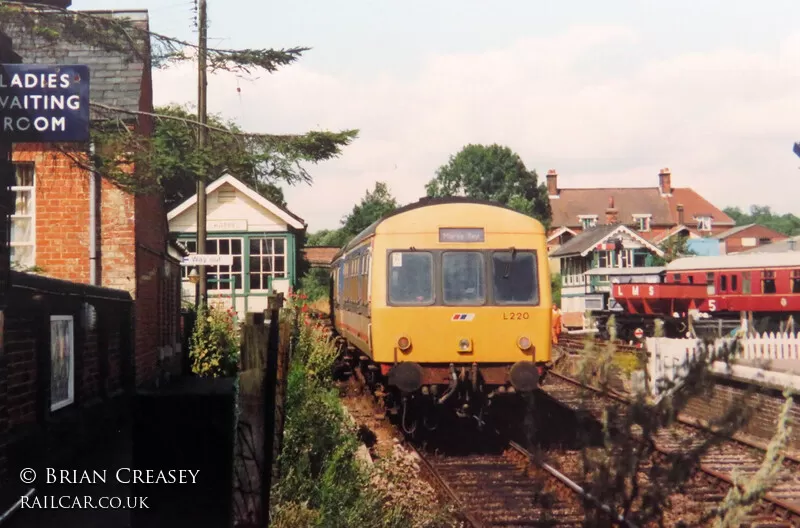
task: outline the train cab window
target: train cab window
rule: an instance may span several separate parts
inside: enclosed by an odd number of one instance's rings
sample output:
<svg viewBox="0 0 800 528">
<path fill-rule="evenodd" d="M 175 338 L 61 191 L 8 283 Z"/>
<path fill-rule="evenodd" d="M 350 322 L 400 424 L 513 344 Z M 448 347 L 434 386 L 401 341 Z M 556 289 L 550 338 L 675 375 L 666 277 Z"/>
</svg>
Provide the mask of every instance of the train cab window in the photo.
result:
<svg viewBox="0 0 800 528">
<path fill-rule="evenodd" d="M 773 271 L 762 271 L 762 293 L 767 294 L 772 294 L 776 293 L 775 272 Z"/>
<path fill-rule="evenodd" d="M 462 252 L 444 252 L 442 258 L 443 298 L 444 304 L 463 305 L 479 305 L 484 304 L 486 296 L 484 262 L 483 254 L 476 252 Z"/>
<path fill-rule="evenodd" d="M 737 291 L 738 285 L 738 276 L 736 275 L 731 275 L 730 280 L 731 282 L 730 291 L 733 292 Z"/>
<path fill-rule="evenodd" d="M 395 251 L 390 254 L 389 263 L 389 302 L 395 304 L 431 304 L 433 300 L 433 258 L 431 253 L 418 251 L 410 252 L 401 252 Z"/>
<path fill-rule="evenodd" d="M 727 281 L 728 277 L 725 275 L 721 275 L 720 278 L 720 291 L 723 292 L 727 291 Z"/>
<path fill-rule="evenodd" d="M 493 291 L 495 303 L 502 305 L 517 304 L 534 305 L 539 304 L 538 273 L 536 257 L 536 253 L 529 251 L 520 251 L 514 252 L 507 251 L 503 252 L 494 252 L 492 256 L 493 273 Z"/>
</svg>

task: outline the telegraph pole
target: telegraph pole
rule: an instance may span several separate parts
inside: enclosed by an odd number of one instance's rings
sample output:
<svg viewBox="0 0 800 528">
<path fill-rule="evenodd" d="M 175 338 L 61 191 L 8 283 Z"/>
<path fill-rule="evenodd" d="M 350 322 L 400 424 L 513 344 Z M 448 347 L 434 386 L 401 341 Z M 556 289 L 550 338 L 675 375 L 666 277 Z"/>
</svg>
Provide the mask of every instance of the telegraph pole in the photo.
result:
<svg viewBox="0 0 800 528">
<path fill-rule="evenodd" d="M 198 149 L 205 149 L 207 142 L 207 130 L 205 126 L 207 121 L 207 0 L 199 0 L 198 18 L 199 34 L 198 59 L 198 120 L 201 124 L 198 129 Z M 206 189 L 205 174 L 199 174 L 197 180 L 197 253 L 202 255 L 206 253 L 207 224 Z M 198 267 L 199 281 L 199 303 L 205 307 L 207 300 L 207 275 L 205 266 L 201 265 Z"/>
</svg>

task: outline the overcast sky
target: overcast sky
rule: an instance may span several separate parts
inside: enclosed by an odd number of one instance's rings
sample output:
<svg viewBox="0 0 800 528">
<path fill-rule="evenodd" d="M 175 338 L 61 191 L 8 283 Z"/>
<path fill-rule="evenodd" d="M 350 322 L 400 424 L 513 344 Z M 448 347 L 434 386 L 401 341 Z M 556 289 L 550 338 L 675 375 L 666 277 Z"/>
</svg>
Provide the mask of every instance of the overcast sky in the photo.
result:
<svg viewBox="0 0 800 528">
<path fill-rule="evenodd" d="M 216 74 L 209 79 L 209 110 L 239 121 L 248 131 L 278 133 L 359 128 L 361 136 L 337 159 L 311 167 L 315 184 L 284 189 L 290 209 L 306 220 L 310 231 L 334 227 L 375 181 L 385 181 L 402 204 L 424 196 L 424 185 L 447 159 L 467 143 L 503 143 L 518 152 L 529 169 L 558 170 L 560 187 L 656 186 L 659 168 L 670 167 L 674 187 L 691 186 L 719 206 L 765 204 L 777 211 L 800 213 L 800 160 L 791 151 L 800 134 L 800 3 L 791 0 L 661 1 L 425 0 L 388 1 L 272 0 L 209 0 L 211 46 L 230 48 L 313 47 L 300 61 L 273 74 L 258 74 L 250 78 Z M 193 0 L 72 0 L 75 9 L 148 9 L 154 31 L 195 40 Z M 191 64 L 154 73 L 155 104 L 196 102 L 196 74 Z"/>
</svg>

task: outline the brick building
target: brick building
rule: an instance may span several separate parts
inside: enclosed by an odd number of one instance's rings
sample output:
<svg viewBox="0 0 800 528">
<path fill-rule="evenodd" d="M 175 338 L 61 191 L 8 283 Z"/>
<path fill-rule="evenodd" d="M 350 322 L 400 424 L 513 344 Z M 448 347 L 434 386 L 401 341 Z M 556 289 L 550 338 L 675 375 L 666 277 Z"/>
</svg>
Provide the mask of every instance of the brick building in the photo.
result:
<svg viewBox="0 0 800 528">
<path fill-rule="evenodd" d="M 754 223 L 749 225 L 738 226 L 718 234 L 715 238 L 720 241 L 720 254 L 733 254 L 767 245 L 787 239 L 787 236 L 772 229 L 765 226 Z"/>
<path fill-rule="evenodd" d="M 80 167 L 73 159 L 88 155 L 88 145 L 77 145 L 69 155 L 46 144 L 15 144 L 14 153 L 16 208 L 12 219 L 11 254 L 13 267 L 60 279 L 128 291 L 135 300 L 135 364 L 137 385 L 151 380 L 157 372 L 159 353 L 170 354 L 179 344 L 180 267 L 178 261 L 167 254 L 168 230 L 163 198 L 160 194 L 130 194 L 107 180 Z M 90 101 L 123 110 L 116 118 L 140 134 L 149 135 L 153 127 L 152 119 L 134 112 L 153 112 L 149 42 L 140 42 L 144 58 L 139 59 L 116 52 L 100 51 L 87 45 L 59 42 L 51 45 L 27 34 L 13 34 L 16 50 L 27 64 L 86 64 L 90 69 Z M 97 15 L 129 18 L 146 29 L 149 25 L 147 10 L 92 12 Z M 95 121 L 109 116 L 100 116 L 92 108 L 91 119 Z"/>
<path fill-rule="evenodd" d="M 557 171 L 549 170 L 546 179 L 552 214 L 551 228 L 548 234 L 548 249 L 552 251 L 586 229 L 609 223 L 607 203 L 613 202 L 613 222 L 629 227 L 646 240 L 657 243 L 677 234 L 685 234 L 691 237 L 708 237 L 717 235 L 735 226 L 735 221 L 692 189 L 688 187 L 672 188 L 671 170 L 664 168 L 658 174 L 657 185 L 650 187 L 623 188 L 619 187 L 605 188 L 559 188 Z"/>
</svg>

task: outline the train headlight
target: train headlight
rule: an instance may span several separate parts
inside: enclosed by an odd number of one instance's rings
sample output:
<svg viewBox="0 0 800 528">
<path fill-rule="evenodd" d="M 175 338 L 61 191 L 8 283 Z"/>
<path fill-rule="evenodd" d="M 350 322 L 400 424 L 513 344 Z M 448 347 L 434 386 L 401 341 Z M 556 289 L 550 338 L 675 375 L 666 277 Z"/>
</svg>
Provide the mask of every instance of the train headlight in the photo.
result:
<svg viewBox="0 0 800 528">
<path fill-rule="evenodd" d="M 411 345 L 411 342 L 409 337 L 405 336 L 401 336 L 397 341 L 397 345 L 400 350 L 405 351 L 409 349 Z"/>
<path fill-rule="evenodd" d="M 458 350 L 461 352 L 470 352 L 472 348 L 472 344 L 470 339 L 466 338 L 463 338 L 459 340 L 458 346 Z"/>
<path fill-rule="evenodd" d="M 522 350 L 528 350 L 531 346 L 531 342 L 529 338 L 524 336 L 518 339 L 517 343 L 518 347 Z"/>
</svg>

